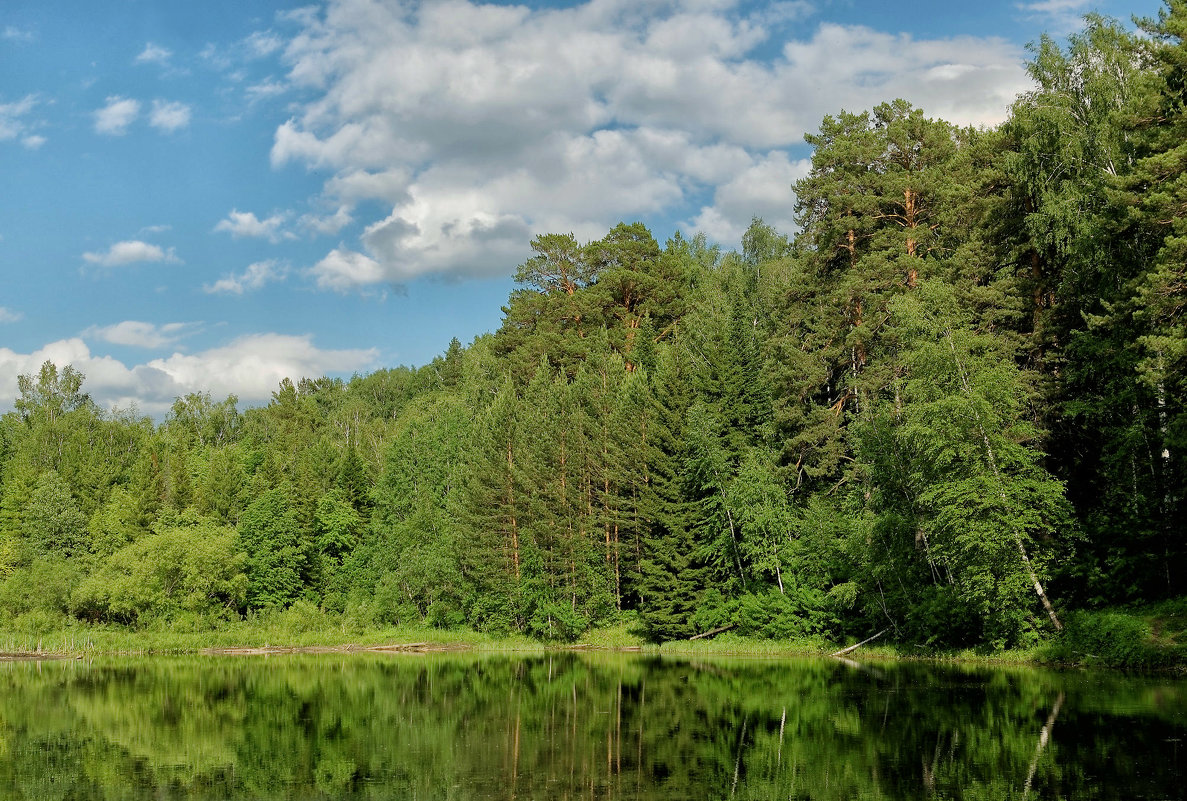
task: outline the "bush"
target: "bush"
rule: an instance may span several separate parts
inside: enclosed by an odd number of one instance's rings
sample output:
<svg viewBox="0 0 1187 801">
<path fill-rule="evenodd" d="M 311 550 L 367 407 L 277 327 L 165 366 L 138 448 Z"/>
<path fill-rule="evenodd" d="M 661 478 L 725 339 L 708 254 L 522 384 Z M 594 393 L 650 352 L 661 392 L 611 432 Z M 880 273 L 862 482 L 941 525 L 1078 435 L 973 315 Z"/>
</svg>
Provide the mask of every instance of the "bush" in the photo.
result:
<svg viewBox="0 0 1187 801">
<path fill-rule="evenodd" d="M 278 630 L 278 634 L 289 635 L 297 635 L 320 631 L 328 628 L 330 619 L 327 615 L 323 614 L 317 606 L 305 599 L 299 599 L 286 609 L 282 611 L 270 611 L 266 613 L 267 623 Z"/>
<path fill-rule="evenodd" d="M 1080 611 L 1067 614 L 1063 620 L 1065 627 L 1061 635 L 1043 651 L 1042 657 L 1056 661 L 1144 669 L 1169 667 L 1187 661 L 1187 649 L 1182 646 L 1161 646 L 1154 640 L 1149 620 L 1136 611 L 1106 610 L 1102 611 Z"/>
<path fill-rule="evenodd" d="M 36 559 L 26 567 L 13 570 L 0 585 L 0 608 L 16 616 L 33 612 L 42 613 L 57 618 L 69 611 L 69 599 L 80 577 L 79 568 L 71 561 L 51 556 Z"/>
<path fill-rule="evenodd" d="M 575 642 L 578 637 L 588 629 L 589 621 L 568 604 L 545 601 L 537 605 L 530 616 L 527 629 L 529 635 L 544 641 L 567 642 Z"/>
<path fill-rule="evenodd" d="M 820 607 L 824 601 L 818 594 L 799 591 L 789 587 L 786 594 L 773 590 L 762 593 L 751 593 L 741 597 L 736 614 L 738 634 L 769 639 L 797 639 L 822 632 L 826 626 L 825 616 Z"/>
<path fill-rule="evenodd" d="M 243 570 L 244 556 L 236 551 L 234 530 L 201 522 L 196 525 L 165 528 L 158 533 L 142 538 L 118 551 L 94 573 L 79 585 L 73 593 L 73 611 L 81 618 L 145 625 L 156 621 L 167 622 L 179 613 L 211 619 L 232 616 L 242 604 L 246 593 L 247 580 Z"/>
<path fill-rule="evenodd" d="M 68 622 L 68 617 L 62 613 L 40 609 L 36 609 L 20 615 L 15 616 L 6 627 L 12 631 L 24 634 L 44 635 L 62 631 Z"/>
</svg>

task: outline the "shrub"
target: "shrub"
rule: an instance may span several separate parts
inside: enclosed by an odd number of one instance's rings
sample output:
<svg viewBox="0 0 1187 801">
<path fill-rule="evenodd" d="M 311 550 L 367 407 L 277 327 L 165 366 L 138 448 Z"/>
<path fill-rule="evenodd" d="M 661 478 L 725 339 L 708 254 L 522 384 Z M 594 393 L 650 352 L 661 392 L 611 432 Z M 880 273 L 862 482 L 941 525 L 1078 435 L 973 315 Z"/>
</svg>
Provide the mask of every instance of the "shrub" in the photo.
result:
<svg viewBox="0 0 1187 801">
<path fill-rule="evenodd" d="M 1187 650 L 1182 646 L 1161 647 L 1154 641 L 1149 621 L 1138 612 L 1118 610 L 1078 611 L 1064 616 L 1065 631 L 1042 653 L 1045 658 L 1059 661 L 1133 668 L 1160 668 L 1182 663 L 1187 657 Z"/>
</svg>

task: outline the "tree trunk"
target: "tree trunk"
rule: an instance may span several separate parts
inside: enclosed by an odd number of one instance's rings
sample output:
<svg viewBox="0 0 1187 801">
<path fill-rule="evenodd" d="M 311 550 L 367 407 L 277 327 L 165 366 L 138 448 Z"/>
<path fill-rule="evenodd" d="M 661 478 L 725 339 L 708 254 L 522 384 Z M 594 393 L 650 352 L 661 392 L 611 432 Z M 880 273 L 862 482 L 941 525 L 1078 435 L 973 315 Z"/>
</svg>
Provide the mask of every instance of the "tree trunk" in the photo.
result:
<svg viewBox="0 0 1187 801">
<path fill-rule="evenodd" d="M 507 480 L 507 495 L 512 541 L 512 552 L 515 576 L 518 581 L 520 577 L 520 567 L 517 522 L 514 505 L 513 473 L 514 465 L 513 458 L 512 441 L 509 434 L 507 441 L 507 463 L 508 467 Z"/>
<path fill-rule="evenodd" d="M 886 633 L 890 629 L 883 629 L 883 630 L 868 638 L 860 642 L 830 654 L 831 657 L 838 657 L 843 656 L 870 642 L 877 639 Z"/>
</svg>

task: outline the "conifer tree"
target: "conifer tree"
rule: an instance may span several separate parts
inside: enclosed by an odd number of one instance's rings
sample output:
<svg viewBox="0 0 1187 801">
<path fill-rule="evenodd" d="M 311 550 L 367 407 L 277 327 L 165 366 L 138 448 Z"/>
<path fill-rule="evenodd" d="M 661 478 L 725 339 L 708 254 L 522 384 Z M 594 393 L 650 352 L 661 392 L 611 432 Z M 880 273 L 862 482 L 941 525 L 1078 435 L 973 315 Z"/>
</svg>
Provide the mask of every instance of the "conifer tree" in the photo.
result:
<svg viewBox="0 0 1187 801">
<path fill-rule="evenodd" d="M 640 619 L 647 637 L 656 642 L 687 637 L 693 634 L 692 616 L 703 593 L 707 589 L 709 576 L 693 530 L 695 519 L 684 494 L 683 461 L 685 450 L 683 425 L 691 400 L 688 355 L 682 353 L 677 342 L 660 348 L 655 372 L 648 377 L 652 396 L 651 413 L 647 415 L 647 435 L 652 444 L 645 491 L 641 493 L 641 518 L 645 521 L 639 567 L 639 603 Z"/>
<path fill-rule="evenodd" d="M 476 421 L 468 461 L 458 502 L 457 512 L 463 532 L 459 545 L 463 576 L 475 587 L 477 594 L 470 615 L 471 623 L 481 629 L 520 629 L 523 625 L 520 591 L 525 569 L 525 550 L 523 524 L 525 500 L 517 483 L 520 455 L 520 405 L 512 378 L 508 375 L 491 404 Z"/>
</svg>

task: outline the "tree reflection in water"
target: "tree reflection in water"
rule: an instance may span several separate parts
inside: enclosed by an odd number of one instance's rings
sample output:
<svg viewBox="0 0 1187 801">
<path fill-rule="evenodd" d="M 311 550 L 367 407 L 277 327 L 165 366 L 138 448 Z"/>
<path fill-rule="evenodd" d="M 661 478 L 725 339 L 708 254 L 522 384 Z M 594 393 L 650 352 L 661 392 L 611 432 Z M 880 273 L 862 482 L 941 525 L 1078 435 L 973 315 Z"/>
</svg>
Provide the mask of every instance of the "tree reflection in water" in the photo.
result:
<svg viewBox="0 0 1187 801">
<path fill-rule="evenodd" d="M 1187 726 L 1187 694 L 1181 681 L 1102 674 L 811 660 L 673 660 L 612 654 L 557 654 L 527 657 L 500 655 L 348 655 L 172 658 L 6 664 L 0 667 L 0 785 L 5 799 L 178 798 L 658 799 L 685 798 L 782 799 L 1070 799 L 1179 797 L 1184 785 L 1179 743 Z"/>
</svg>

